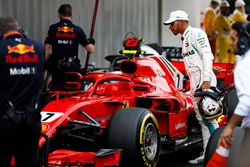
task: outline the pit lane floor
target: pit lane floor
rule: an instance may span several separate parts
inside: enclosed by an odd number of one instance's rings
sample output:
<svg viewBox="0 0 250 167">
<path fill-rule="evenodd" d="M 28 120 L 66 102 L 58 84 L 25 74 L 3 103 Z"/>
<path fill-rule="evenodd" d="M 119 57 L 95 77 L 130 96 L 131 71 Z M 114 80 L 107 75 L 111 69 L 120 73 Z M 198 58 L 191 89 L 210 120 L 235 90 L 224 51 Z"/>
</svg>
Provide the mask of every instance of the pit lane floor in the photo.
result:
<svg viewBox="0 0 250 167">
<path fill-rule="evenodd" d="M 202 144 L 197 144 L 192 147 L 188 148 L 185 150 L 179 151 L 175 153 L 163 155 L 160 156 L 159 165 L 158 163 L 157 167 L 203 167 L 204 165 L 202 164 L 198 165 L 194 165 L 188 164 L 188 160 L 193 159 L 199 156 L 201 151 L 202 151 Z"/>
</svg>

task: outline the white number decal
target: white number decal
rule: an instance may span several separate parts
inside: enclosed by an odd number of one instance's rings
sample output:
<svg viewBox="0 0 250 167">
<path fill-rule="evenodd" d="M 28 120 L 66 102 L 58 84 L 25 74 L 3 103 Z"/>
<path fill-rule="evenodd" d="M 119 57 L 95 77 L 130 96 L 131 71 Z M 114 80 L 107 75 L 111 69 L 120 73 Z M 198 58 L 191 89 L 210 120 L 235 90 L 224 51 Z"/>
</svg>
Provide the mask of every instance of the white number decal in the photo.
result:
<svg viewBox="0 0 250 167">
<path fill-rule="evenodd" d="M 41 122 L 51 122 L 55 120 L 63 115 L 63 113 L 53 112 L 41 112 L 41 117 L 42 115 L 41 120 Z"/>
</svg>

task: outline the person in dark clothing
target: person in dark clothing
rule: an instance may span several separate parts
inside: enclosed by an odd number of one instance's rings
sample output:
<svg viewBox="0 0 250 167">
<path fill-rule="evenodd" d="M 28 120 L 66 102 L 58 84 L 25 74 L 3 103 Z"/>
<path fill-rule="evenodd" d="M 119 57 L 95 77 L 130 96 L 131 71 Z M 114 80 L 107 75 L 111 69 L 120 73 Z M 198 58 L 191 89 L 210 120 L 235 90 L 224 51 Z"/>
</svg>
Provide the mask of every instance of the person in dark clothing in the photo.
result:
<svg viewBox="0 0 250 167">
<path fill-rule="evenodd" d="M 40 104 L 39 101 L 40 91 L 43 86 L 44 78 L 44 70 L 45 52 L 42 43 L 35 41 L 24 36 L 18 31 L 20 27 L 15 19 L 6 17 L 0 18 L 0 31 L 2 35 L 2 40 L 0 40 L 0 69 L 1 73 L 0 82 L 0 131 L 1 129 L 0 138 L 0 166 L 3 167 L 10 166 L 10 161 L 14 155 L 15 165 L 18 167 L 34 167 L 38 166 L 38 143 L 41 132 L 41 118 L 39 108 Z"/>
<path fill-rule="evenodd" d="M 60 19 L 59 22 L 50 26 L 45 42 L 45 49 L 46 59 L 49 59 L 49 50 L 52 45 L 52 54 L 50 58 L 50 67 L 51 72 L 52 76 L 52 90 L 63 90 L 64 88 L 65 72 L 80 72 L 80 68 L 81 66 L 80 61 L 78 57 L 78 47 L 80 43 L 88 52 L 92 53 L 94 50 L 94 43 L 95 43 L 94 39 L 87 39 L 85 32 L 78 26 L 72 23 L 72 6 L 68 4 L 64 4 L 59 7 L 58 11 L 58 15 Z"/>
</svg>

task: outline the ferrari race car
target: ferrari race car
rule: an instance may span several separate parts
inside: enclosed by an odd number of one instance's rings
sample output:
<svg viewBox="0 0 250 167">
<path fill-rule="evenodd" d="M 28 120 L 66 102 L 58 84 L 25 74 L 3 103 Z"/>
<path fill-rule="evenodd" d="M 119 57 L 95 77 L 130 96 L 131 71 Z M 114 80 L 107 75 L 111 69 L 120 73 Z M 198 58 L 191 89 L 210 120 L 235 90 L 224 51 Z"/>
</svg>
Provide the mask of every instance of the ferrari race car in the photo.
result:
<svg viewBox="0 0 250 167">
<path fill-rule="evenodd" d="M 125 49 L 120 52 L 126 59 L 119 59 L 119 71 L 112 70 L 108 72 L 97 71 L 89 72 L 85 75 L 71 72 L 67 73 L 68 78 L 65 84 L 65 91 L 48 91 L 49 101 L 41 111 L 42 119 L 42 131 L 43 135 L 40 139 L 39 144 L 41 152 L 41 160 L 45 166 L 55 167 L 78 166 L 86 167 L 93 166 L 97 167 L 112 166 L 145 166 L 149 167 L 156 166 L 161 153 L 175 152 L 176 150 L 187 148 L 202 141 L 199 125 L 196 120 L 192 102 L 190 97 L 187 93 L 183 92 L 183 74 L 163 56 L 147 54 L 138 47 L 141 41 L 135 38 L 127 40 L 124 44 Z"/>
</svg>

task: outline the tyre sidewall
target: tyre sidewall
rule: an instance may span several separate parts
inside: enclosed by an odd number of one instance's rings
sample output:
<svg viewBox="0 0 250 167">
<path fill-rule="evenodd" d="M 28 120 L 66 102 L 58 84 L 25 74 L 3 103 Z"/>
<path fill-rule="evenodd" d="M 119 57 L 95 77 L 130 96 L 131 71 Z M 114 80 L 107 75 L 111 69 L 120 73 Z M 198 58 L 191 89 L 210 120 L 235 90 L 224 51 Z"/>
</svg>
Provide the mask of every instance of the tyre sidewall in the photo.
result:
<svg viewBox="0 0 250 167">
<path fill-rule="evenodd" d="M 159 156 L 156 156 L 159 155 L 160 149 L 160 138 L 158 124 L 156 121 L 155 117 L 150 113 L 149 112 L 144 114 L 140 117 L 140 121 L 138 121 L 137 130 L 137 142 L 136 142 L 138 147 L 137 149 L 140 154 L 141 161 L 143 162 L 144 166 L 149 167 L 153 167 L 157 165 L 159 158 Z M 146 156 L 145 154 L 145 150 L 144 143 L 145 141 L 141 143 L 141 140 L 143 140 L 143 134 L 144 136 L 146 126 L 151 123 L 154 125 L 157 135 L 157 141 L 158 145 L 156 155 L 154 158 L 153 160 L 149 160 Z"/>
</svg>

